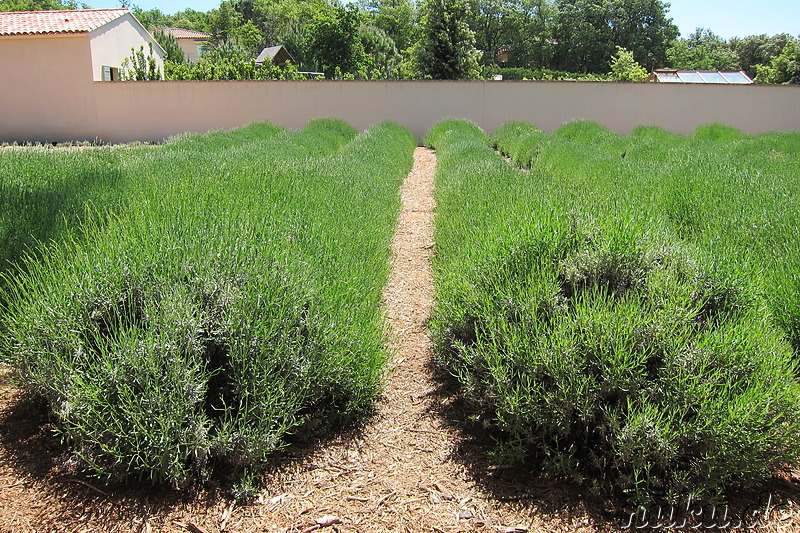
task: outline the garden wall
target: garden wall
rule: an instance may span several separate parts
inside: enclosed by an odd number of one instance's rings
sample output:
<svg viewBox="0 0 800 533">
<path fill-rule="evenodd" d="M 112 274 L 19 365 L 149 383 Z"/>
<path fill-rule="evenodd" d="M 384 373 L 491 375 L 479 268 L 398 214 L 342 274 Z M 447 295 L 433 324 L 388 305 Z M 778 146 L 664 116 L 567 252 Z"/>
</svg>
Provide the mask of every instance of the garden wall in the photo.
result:
<svg viewBox="0 0 800 533">
<path fill-rule="evenodd" d="M 409 127 L 418 138 L 443 117 L 461 117 L 473 120 L 490 133 L 510 119 L 531 122 L 548 132 L 573 119 L 593 120 L 618 133 L 626 133 L 639 124 L 659 126 L 677 133 L 688 133 L 698 125 L 716 122 L 728 124 L 751 134 L 772 131 L 800 130 L 800 87 L 554 82 L 317 81 L 253 82 L 88 82 L 78 87 L 66 87 L 56 81 L 27 91 L 22 83 L 0 85 L 0 141 L 39 141 L 100 140 L 106 142 L 157 141 L 178 133 L 228 129 L 256 121 L 268 121 L 294 130 L 303 127 L 311 118 L 338 117 L 361 129 L 382 120 L 392 120 Z M 65 92 L 81 97 L 64 99 Z"/>
</svg>

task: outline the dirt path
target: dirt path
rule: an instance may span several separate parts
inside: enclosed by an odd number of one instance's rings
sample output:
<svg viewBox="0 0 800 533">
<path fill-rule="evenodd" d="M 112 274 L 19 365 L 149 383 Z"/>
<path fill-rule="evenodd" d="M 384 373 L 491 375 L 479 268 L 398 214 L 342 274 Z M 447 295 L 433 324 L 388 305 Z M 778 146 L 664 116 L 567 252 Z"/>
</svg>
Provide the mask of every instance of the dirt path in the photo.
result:
<svg viewBox="0 0 800 533">
<path fill-rule="evenodd" d="M 563 483 L 531 478 L 530 474 L 492 466 L 486 457 L 486 439 L 469 431 L 457 395 L 436 378 L 430 366 L 432 349 L 426 326 L 434 297 L 431 266 L 434 207 L 433 178 L 436 162 L 435 153 L 420 147 L 414 152 L 415 163 L 402 188 L 403 207 L 392 249 L 392 276 L 384 294 L 387 318 L 396 352 L 376 414 L 359 428 L 318 441 L 294 442 L 268 473 L 269 482 L 255 504 L 237 507 L 223 491 L 204 488 L 180 494 L 165 488 L 156 492 L 146 486 L 96 487 L 51 456 L 70 456 L 52 437 L 47 421 L 30 417 L 31 408 L 8 381 L 9 372 L 0 370 L 0 531 L 138 531 L 250 532 L 267 531 L 415 532 L 581 530 L 595 529 L 583 504 Z"/>
</svg>

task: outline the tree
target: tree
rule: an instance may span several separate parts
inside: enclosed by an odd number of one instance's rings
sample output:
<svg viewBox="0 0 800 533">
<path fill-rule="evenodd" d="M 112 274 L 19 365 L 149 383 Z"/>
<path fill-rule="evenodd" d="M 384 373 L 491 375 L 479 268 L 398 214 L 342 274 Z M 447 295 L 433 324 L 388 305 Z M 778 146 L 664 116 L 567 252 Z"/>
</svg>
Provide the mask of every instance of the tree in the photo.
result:
<svg viewBox="0 0 800 533">
<path fill-rule="evenodd" d="M 412 43 L 417 30 L 415 22 L 416 10 L 411 0 L 359 0 L 358 5 L 365 17 L 364 23 L 380 29 L 393 40 L 398 51 L 406 50 Z"/>
<path fill-rule="evenodd" d="M 765 65 L 769 65 L 774 58 L 780 55 L 788 42 L 795 39 L 789 34 L 778 34 L 771 37 L 763 34 L 750 36 L 743 38 L 735 38 L 730 41 L 730 47 L 737 56 L 740 68 L 746 72 L 751 77 L 755 78 L 757 74 L 756 66 L 760 64 Z"/>
<path fill-rule="evenodd" d="M 161 10 L 157 9 L 144 10 L 137 6 L 133 6 L 131 10 L 134 15 L 145 28 L 152 31 L 161 28 L 169 27 L 168 16 L 164 14 Z"/>
<path fill-rule="evenodd" d="M 164 27 L 175 27 L 193 30 L 208 33 L 212 33 L 211 17 L 211 13 L 202 12 L 190 9 L 185 10 L 171 15 L 165 15 Z"/>
<path fill-rule="evenodd" d="M 630 51 L 636 61 L 649 71 L 664 65 L 666 58 L 666 53 L 670 45 L 679 35 L 679 30 L 667 15 L 669 4 L 659 0 L 616 0 L 608 2 L 612 41 L 615 47 L 621 46 Z"/>
<path fill-rule="evenodd" d="M 399 75 L 399 68 L 402 57 L 390 36 L 383 30 L 375 26 L 362 26 L 359 30 L 359 34 L 365 53 L 371 57 L 374 66 L 373 70 L 370 74 L 370 79 L 396 79 Z"/>
<path fill-rule="evenodd" d="M 144 45 L 140 46 L 139 50 L 131 49 L 132 55 L 124 59 L 121 64 L 122 70 L 122 81 L 153 81 L 161 79 L 161 74 L 154 56 L 152 43 L 148 43 L 149 47 L 149 52 L 146 57 L 144 53 Z"/>
<path fill-rule="evenodd" d="M 479 76 L 478 61 L 481 55 L 475 47 L 475 37 L 467 22 L 467 7 L 464 0 L 426 0 L 422 7 L 422 37 L 413 47 L 409 73 L 415 77 L 431 79 L 473 79 Z"/>
<path fill-rule="evenodd" d="M 800 42 L 793 40 L 787 42 L 781 54 L 771 60 L 770 65 L 757 65 L 757 81 L 761 83 L 800 85 Z"/>
<path fill-rule="evenodd" d="M 65 1 L 59 0 L 0 0 L 0 12 L 23 11 L 58 10 L 83 9 L 88 8 L 87 4 L 70 0 Z"/>
<path fill-rule="evenodd" d="M 618 46 L 615 54 L 610 63 L 611 71 L 613 78 L 618 81 L 631 82 L 643 82 L 648 75 L 648 71 L 634 60 L 633 53 L 622 47 Z"/>
<path fill-rule="evenodd" d="M 236 41 L 249 55 L 254 57 L 258 55 L 262 49 L 267 45 L 263 34 L 259 30 L 252 20 L 249 20 L 234 31 L 234 37 Z"/>
<path fill-rule="evenodd" d="M 518 0 L 517 9 L 511 12 L 510 31 L 505 44 L 509 54 L 509 60 L 506 66 L 527 67 L 537 69 L 547 68 L 551 66 L 556 44 L 552 36 L 553 27 L 556 11 L 554 3 L 550 0 Z"/>
<path fill-rule="evenodd" d="M 210 17 L 211 30 L 212 34 L 212 44 L 220 43 L 228 41 L 234 37 L 237 29 L 241 26 L 242 22 L 241 16 L 234 9 L 232 3 L 228 0 L 223 0 L 218 9 L 212 10 Z"/>
<path fill-rule="evenodd" d="M 664 64 L 669 45 L 678 35 L 678 29 L 667 16 L 668 5 L 660 0 L 557 0 L 558 12 L 555 17 L 554 36 L 558 43 L 554 67 L 562 71 L 604 73 L 618 45 L 632 52 L 635 60 L 650 70 Z"/>
<path fill-rule="evenodd" d="M 324 15 L 317 18 L 306 27 L 306 36 L 304 49 L 306 58 L 314 63 L 317 69 L 323 71 L 328 78 L 334 77 L 337 69 L 343 74 L 365 75 L 369 66 L 369 58 L 365 52 L 358 31 L 360 24 L 360 17 L 356 8 L 349 6 L 348 8 L 340 7 L 336 8 L 333 16 Z"/>
<path fill-rule="evenodd" d="M 162 46 L 166 53 L 164 61 L 169 61 L 175 63 L 186 63 L 186 58 L 184 52 L 179 45 L 177 40 L 173 35 L 165 33 L 163 30 L 157 30 L 153 32 L 153 36 L 158 43 Z"/>
<path fill-rule="evenodd" d="M 667 61 L 671 67 L 680 69 L 703 70 L 739 70 L 739 60 L 726 40 L 714 34 L 710 29 L 699 28 L 687 38 L 674 41 L 667 53 Z"/>
</svg>

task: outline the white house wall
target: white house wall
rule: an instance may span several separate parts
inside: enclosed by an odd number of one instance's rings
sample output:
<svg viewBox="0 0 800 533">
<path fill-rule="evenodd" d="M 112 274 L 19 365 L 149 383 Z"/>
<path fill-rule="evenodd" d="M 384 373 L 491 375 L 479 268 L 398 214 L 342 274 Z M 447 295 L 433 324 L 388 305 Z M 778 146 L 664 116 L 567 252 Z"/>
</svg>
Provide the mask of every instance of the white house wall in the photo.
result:
<svg viewBox="0 0 800 533">
<path fill-rule="evenodd" d="M 120 68 L 124 59 L 132 56 L 131 47 L 138 51 L 140 46 L 144 46 L 145 57 L 149 52 L 149 43 L 153 43 L 153 53 L 159 69 L 163 76 L 163 51 L 141 25 L 136 22 L 132 15 L 129 13 L 89 33 L 91 46 L 92 81 L 103 81 L 103 65 Z"/>
<path fill-rule="evenodd" d="M 203 40 L 198 40 L 191 38 L 178 38 L 177 41 L 185 56 L 188 61 L 195 62 L 199 59 L 198 48 L 199 46 L 207 45 L 207 41 Z"/>
</svg>

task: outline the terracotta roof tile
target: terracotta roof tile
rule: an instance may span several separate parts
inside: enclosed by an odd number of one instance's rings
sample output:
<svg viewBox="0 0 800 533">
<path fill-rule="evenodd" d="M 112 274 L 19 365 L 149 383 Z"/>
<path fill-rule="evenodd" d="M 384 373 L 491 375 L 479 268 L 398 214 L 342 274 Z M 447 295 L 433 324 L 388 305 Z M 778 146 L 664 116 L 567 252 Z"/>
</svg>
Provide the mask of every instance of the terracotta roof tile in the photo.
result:
<svg viewBox="0 0 800 533">
<path fill-rule="evenodd" d="M 86 33 L 102 26 L 128 13 L 128 8 L 116 8 L 114 9 L 98 9 L 20 12 L 0 12 L 0 35 L 23 35 L 73 33 Z"/>
<path fill-rule="evenodd" d="M 163 32 L 177 38 L 206 39 L 210 39 L 211 35 L 198 31 L 185 29 L 183 28 L 167 28 L 163 30 Z"/>
</svg>

